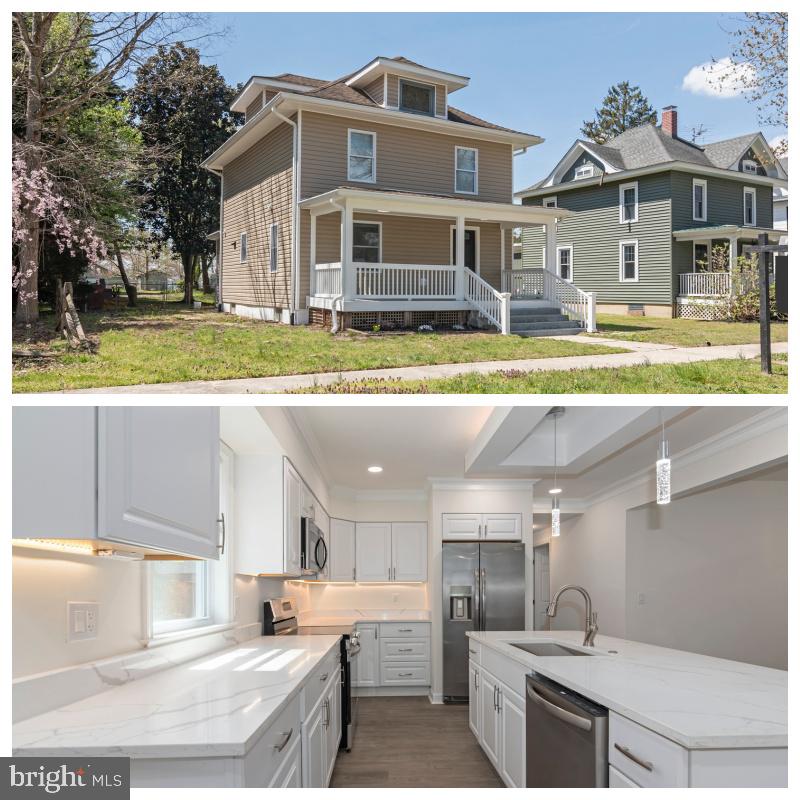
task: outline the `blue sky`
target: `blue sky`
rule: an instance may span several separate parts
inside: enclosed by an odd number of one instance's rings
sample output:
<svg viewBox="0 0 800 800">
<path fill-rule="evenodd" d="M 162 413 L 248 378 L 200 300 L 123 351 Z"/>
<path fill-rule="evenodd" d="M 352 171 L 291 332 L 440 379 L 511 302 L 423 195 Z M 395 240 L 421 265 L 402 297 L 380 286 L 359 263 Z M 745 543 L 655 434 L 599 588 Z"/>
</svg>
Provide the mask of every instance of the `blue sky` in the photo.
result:
<svg viewBox="0 0 800 800">
<path fill-rule="evenodd" d="M 687 137 L 692 127 L 702 123 L 708 130 L 706 142 L 762 129 L 769 140 L 784 131 L 760 127 L 756 108 L 739 96 L 723 98 L 694 93 L 682 88 L 683 79 L 692 67 L 730 54 L 729 31 L 736 26 L 734 15 L 714 13 L 639 14 L 621 13 L 542 13 L 320 14 L 231 13 L 211 15 L 213 25 L 229 28 L 230 36 L 212 43 L 207 61 L 215 61 L 230 84 L 246 80 L 250 75 L 294 72 L 332 80 L 379 56 L 403 55 L 428 66 L 471 76 L 471 85 L 451 96 L 453 105 L 499 124 L 545 137 L 545 142 L 515 159 L 515 190 L 543 177 L 578 136 L 582 120 L 591 118 L 610 85 L 623 80 L 639 85 L 657 111 L 667 104 L 678 105 L 680 132 Z"/>
</svg>

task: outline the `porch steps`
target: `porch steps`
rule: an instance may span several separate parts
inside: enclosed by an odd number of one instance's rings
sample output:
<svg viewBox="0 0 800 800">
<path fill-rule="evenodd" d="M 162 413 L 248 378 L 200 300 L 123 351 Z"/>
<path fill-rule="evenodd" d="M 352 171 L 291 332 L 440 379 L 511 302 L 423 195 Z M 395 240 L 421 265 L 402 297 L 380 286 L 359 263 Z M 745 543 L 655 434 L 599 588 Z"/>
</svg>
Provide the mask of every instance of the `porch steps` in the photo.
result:
<svg viewBox="0 0 800 800">
<path fill-rule="evenodd" d="M 550 306 L 521 307 L 515 304 L 511 308 L 511 333 L 523 337 L 546 336 L 566 335 L 578 333 L 584 328 L 578 320 L 571 320 L 558 309 Z"/>
</svg>

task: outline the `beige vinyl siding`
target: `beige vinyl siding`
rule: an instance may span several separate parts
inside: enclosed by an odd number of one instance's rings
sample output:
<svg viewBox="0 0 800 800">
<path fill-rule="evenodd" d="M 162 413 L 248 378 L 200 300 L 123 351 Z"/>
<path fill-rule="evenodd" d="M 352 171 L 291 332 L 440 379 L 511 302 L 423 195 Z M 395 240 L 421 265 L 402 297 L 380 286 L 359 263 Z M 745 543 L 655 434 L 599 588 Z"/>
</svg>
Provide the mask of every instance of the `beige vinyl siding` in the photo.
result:
<svg viewBox="0 0 800 800">
<path fill-rule="evenodd" d="M 292 160 L 293 135 L 290 127 L 284 122 L 224 168 L 224 235 L 222 265 L 222 302 L 266 307 L 288 308 L 290 299 Z M 278 258 L 278 272 L 269 273 L 269 229 L 273 221 L 279 225 Z M 248 257 L 246 263 L 240 263 L 240 234 L 248 233 Z"/>
<path fill-rule="evenodd" d="M 380 105 L 382 105 L 384 101 L 385 75 L 381 75 L 366 86 L 364 88 L 365 93 L 373 100 Z"/>
<path fill-rule="evenodd" d="M 386 77 L 387 86 L 386 87 L 386 106 L 393 108 L 397 108 L 399 105 L 399 79 L 397 75 L 388 74 Z"/>
<path fill-rule="evenodd" d="M 435 87 L 435 114 L 442 117 L 446 117 L 447 101 L 447 90 L 446 86 L 437 84 Z"/>
<path fill-rule="evenodd" d="M 512 149 L 510 145 L 476 140 L 403 127 L 359 121 L 355 123 L 336 116 L 304 112 L 302 119 L 302 147 L 301 198 L 309 198 L 346 184 L 357 185 L 347 179 L 348 127 L 376 132 L 376 183 L 363 184 L 370 188 L 438 194 L 459 197 L 454 191 L 456 146 L 472 147 L 479 151 L 479 193 L 475 199 L 499 202 L 512 202 Z"/>
<path fill-rule="evenodd" d="M 262 95 L 260 94 L 246 107 L 245 116 L 245 121 L 250 120 L 262 107 Z"/>
</svg>

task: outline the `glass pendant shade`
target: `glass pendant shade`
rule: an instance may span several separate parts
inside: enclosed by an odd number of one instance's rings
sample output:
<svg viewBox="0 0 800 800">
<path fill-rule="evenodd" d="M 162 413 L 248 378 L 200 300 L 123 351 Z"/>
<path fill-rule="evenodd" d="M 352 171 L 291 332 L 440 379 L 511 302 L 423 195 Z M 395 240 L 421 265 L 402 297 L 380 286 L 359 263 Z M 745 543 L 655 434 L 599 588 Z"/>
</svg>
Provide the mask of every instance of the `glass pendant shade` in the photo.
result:
<svg viewBox="0 0 800 800">
<path fill-rule="evenodd" d="M 667 440 L 662 440 L 659 450 L 659 457 L 656 463 L 656 500 L 657 504 L 662 505 L 669 504 L 671 499 L 671 461 L 669 457 L 669 452 Z"/>
<path fill-rule="evenodd" d="M 560 509 L 558 497 L 553 497 L 551 515 L 551 537 L 556 537 L 560 536 Z"/>
</svg>

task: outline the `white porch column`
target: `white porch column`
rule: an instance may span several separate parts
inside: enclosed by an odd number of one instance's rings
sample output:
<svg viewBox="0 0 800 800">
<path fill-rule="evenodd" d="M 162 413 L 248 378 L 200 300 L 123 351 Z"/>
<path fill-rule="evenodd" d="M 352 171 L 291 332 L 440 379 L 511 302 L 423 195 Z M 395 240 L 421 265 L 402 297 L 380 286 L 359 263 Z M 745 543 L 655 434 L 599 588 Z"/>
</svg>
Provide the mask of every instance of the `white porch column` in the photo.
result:
<svg viewBox="0 0 800 800">
<path fill-rule="evenodd" d="M 309 254 L 310 270 L 309 291 L 312 296 L 316 294 L 316 272 L 315 268 L 316 264 L 316 214 L 312 210 L 310 213 L 310 247 Z"/>
<path fill-rule="evenodd" d="M 545 269 L 555 274 L 557 272 L 556 257 L 556 219 L 551 219 L 545 225 L 545 233 L 546 237 L 545 244 Z"/>
<path fill-rule="evenodd" d="M 456 241 L 455 251 L 456 277 L 456 298 L 463 301 L 465 294 L 465 277 L 464 273 L 465 257 L 465 216 L 458 216 L 456 219 L 456 227 L 455 231 Z"/>
<path fill-rule="evenodd" d="M 340 258 L 342 270 L 342 290 L 344 299 L 352 299 L 356 293 L 356 276 L 353 268 L 352 257 L 352 244 L 353 210 L 350 201 L 345 200 L 343 209 L 341 213 L 341 224 L 340 241 L 341 249 Z"/>
<path fill-rule="evenodd" d="M 738 240 L 738 236 L 731 236 L 729 239 L 729 261 L 728 265 L 729 275 L 729 285 L 728 294 L 733 295 L 733 272 L 737 262 Z"/>
</svg>

